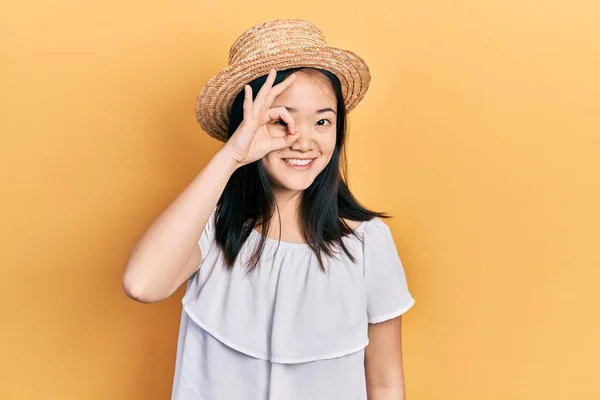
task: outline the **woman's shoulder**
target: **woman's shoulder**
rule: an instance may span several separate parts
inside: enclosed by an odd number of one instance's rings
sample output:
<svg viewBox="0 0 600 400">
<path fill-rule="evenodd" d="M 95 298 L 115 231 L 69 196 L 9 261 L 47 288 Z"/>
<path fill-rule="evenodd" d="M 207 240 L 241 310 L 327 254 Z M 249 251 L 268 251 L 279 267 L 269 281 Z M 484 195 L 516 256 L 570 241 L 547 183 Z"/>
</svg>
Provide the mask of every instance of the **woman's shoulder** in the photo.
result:
<svg viewBox="0 0 600 400">
<path fill-rule="evenodd" d="M 353 230 L 359 230 L 364 227 L 367 226 L 371 225 L 380 226 L 387 226 L 387 225 L 381 218 L 377 217 L 374 217 L 369 220 L 363 221 L 358 221 L 347 219 L 343 219 L 348 226 Z"/>
<path fill-rule="evenodd" d="M 362 224 L 367 222 L 369 221 L 357 221 L 346 219 L 344 219 L 344 222 L 354 231 L 358 229 Z"/>
</svg>

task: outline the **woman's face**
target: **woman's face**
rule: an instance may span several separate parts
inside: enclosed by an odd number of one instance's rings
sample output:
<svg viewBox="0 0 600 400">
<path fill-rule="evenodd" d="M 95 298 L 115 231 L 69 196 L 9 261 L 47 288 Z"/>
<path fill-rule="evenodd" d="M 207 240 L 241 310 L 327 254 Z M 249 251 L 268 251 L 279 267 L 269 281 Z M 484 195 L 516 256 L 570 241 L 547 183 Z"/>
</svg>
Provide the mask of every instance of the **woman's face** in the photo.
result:
<svg viewBox="0 0 600 400">
<path fill-rule="evenodd" d="M 261 160 L 275 191 L 287 190 L 300 191 L 307 189 L 319 174 L 326 167 L 334 152 L 336 143 L 336 124 L 337 102 L 335 94 L 328 79 L 319 73 L 308 73 L 301 71 L 295 73 L 296 78 L 293 84 L 277 97 L 272 107 L 286 107 L 294 119 L 297 137 L 290 147 L 269 153 Z M 278 129 L 283 131 L 287 129 L 283 121 L 273 123 L 268 126 L 269 132 Z"/>
</svg>

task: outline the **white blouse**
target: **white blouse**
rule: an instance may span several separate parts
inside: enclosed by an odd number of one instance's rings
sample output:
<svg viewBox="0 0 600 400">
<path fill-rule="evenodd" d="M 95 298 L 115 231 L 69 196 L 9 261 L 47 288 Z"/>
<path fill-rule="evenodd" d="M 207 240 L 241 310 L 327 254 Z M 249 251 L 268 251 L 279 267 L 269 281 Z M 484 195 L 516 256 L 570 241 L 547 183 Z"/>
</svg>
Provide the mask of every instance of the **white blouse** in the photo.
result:
<svg viewBox="0 0 600 400">
<path fill-rule="evenodd" d="M 190 277 L 184 297 L 177 351 L 172 400 L 366 400 L 364 350 L 368 343 L 368 323 L 378 323 L 401 315 L 412 307 L 414 300 L 408 289 L 404 271 L 388 227 L 379 217 L 363 223 L 355 230 L 362 241 L 352 235 L 343 240 L 357 260 L 355 265 L 342 250 L 338 252 L 338 258 L 324 258 L 326 273 L 319 268 L 316 257 L 308 245 L 278 241 L 268 238 L 257 268 L 249 274 L 244 266 L 260 240 L 261 234 L 254 230 L 244 245 L 232 270 L 226 269 L 222 253 L 214 239 L 215 222 L 213 213 L 200 239 L 202 262 L 197 272 Z"/>
</svg>

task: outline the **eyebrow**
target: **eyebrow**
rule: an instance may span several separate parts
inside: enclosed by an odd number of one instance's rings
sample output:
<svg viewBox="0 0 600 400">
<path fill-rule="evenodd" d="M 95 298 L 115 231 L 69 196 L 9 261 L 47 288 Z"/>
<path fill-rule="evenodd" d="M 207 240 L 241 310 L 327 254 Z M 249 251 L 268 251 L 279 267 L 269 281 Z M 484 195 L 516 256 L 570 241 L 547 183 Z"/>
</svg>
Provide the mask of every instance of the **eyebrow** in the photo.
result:
<svg viewBox="0 0 600 400">
<path fill-rule="evenodd" d="M 317 114 L 321 114 L 327 112 L 332 112 L 335 114 L 337 114 L 335 110 L 329 107 L 321 109 L 320 109 L 316 111 Z M 295 108 L 286 106 L 285 108 L 291 113 L 299 111 Z"/>
</svg>

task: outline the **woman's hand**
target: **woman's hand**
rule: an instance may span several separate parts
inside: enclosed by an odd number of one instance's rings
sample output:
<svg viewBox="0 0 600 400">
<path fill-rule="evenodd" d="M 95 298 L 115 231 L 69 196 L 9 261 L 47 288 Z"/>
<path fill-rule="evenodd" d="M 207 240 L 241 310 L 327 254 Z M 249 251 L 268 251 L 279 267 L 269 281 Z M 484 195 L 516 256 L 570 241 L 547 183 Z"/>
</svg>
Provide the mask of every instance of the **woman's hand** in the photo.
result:
<svg viewBox="0 0 600 400">
<path fill-rule="evenodd" d="M 245 96 L 243 105 L 244 119 L 224 147 L 238 164 L 238 167 L 251 163 L 260 159 L 270 152 L 291 146 L 296 137 L 294 121 L 290 113 L 283 107 L 271 107 L 276 98 L 294 82 L 295 76 L 291 75 L 284 81 L 273 87 L 277 72 L 273 69 L 269 74 L 265 82 L 253 101 L 252 96 L 252 88 L 248 85 L 244 86 Z M 287 132 L 280 129 L 273 129 L 269 132 L 269 125 L 282 120 L 287 126 Z"/>
</svg>

